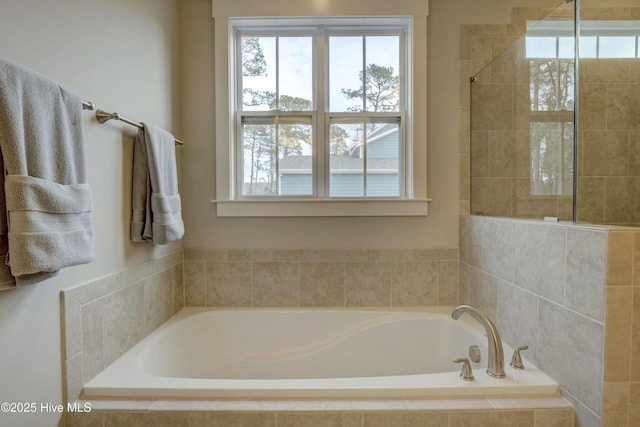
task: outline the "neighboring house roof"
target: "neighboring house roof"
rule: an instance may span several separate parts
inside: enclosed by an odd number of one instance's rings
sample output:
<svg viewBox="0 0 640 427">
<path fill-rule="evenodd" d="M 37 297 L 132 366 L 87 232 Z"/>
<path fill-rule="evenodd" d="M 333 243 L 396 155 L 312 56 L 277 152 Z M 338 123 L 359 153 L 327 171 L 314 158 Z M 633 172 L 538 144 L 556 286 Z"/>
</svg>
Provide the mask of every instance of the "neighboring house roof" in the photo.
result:
<svg viewBox="0 0 640 427">
<path fill-rule="evenodd" d="M 309 174 L 312 169 L 312 157 L 308 155 L 287 156 L 280 160 L 279 170 L 281 174 Z M 363 159 L 347 156 L 332 156 L 330 158 L 332 173 L 361 173 L 363 166 Z M 397 173 L 399 165 L 397 159 L 367 159 L 367 169 L 368 173 Z"/>
</svg>

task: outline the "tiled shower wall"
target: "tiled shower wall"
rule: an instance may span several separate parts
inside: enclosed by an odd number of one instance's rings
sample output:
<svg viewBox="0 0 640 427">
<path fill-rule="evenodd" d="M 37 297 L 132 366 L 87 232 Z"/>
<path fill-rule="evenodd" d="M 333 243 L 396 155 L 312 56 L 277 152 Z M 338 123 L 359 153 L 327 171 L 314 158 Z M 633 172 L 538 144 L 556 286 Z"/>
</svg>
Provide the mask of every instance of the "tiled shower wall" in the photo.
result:
<svg viewBox="0 0 640 427">
<path fill-rule="evenodd" d="M 515 8 L 512 14 L 512 25 L 469 25 L 461 27 L 460 57 L 460 161 L 460 213 L 518 217 L 534 217 L 553 216 L 568 220 L 572 219 L 572 177 L 562 180 L 563 196 L 531 195 L 531 172 L 529 70 L 523 39 L 527 20 L 538 20 L 546 17 L 550 10 L 537 8 Z M 588 222 L 635 226 L 640 225 L 637 195 L 640 185 L 640 59 L 586 59 L 579 60 L 580 79 L 579 83 L 578 220 Z M 581 9 L 581 20 L 639 20 L 640 8 L 603 8 Z M 572 147 L 566 147 L 563 162 L 565 172 L 572 169 Z M 554 10 L 554 14 L 572 20 L 571 5 Z M 473 75 L 479 77 L 473 85 L 474 97 L 470 99 L 471 89 L 469 79 Z M 561 119 L 563 113 L 559 113 L 558 120 L 572 122 L 571 114 Z M 493 108 L 482 108 L 489 102 Z M 475 144 L 470 145 L 471 136 Z"/>
<path fill-rule="evenodd" d="M 640 410 L 634 404 L 640 397 L 640 370 L 634 367 L 640 345 L 640 292 L 634 292 L 640 281 L 640 231 L 631 228 L 583 227 L 578 225 L 464 215 L 460 220 L 460 303 L 468 303 L 481 309 L 495 319 L 504 340 L 514 346 L 529 345 L 525 355 L 560 383 L 564 395 L 574 403 L 578 427 L 614 426 L 619 427 L 640 425 Z"/>
<path fill-rule="evenodd" d="M 579 103 L 580 107 L 579 137 L 580 151 L 579 165 L 578 208 L 579 220 L 587 222 L 640 226 L 640 211 L 637 207 L 640 190 L 640 59 L 580 59 Z M 640 8 L 633 9 L 636 19 L 640 19 Z"/>
</svg>

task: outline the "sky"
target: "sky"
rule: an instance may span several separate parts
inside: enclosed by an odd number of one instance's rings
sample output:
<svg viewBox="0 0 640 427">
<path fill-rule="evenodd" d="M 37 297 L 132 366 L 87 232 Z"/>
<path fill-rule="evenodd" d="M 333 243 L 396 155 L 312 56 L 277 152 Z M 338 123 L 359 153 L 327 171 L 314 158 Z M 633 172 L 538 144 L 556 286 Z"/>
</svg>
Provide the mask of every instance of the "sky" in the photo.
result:
<svg viewBox="0 0 640 427">
<path fill-rule="evenodd" d="M 363 67 L 363 46 L 362 37 L 342 36 L 332 36 L 329 43 L 330 111 L 347 111 L 347 108 L 355 104 L 355 100 L 348 100 L 341 93 L 341 89 L 358 89 L 361 83 L 358 75 Z M 280 65 L 280 94 L 309 99 L 313 99 L 313 72 L 312 37 L 280 37 L 279 43 Z M 395 72 L 399 73 L 399 44 L 398 37 L 386 36 L 367 36 L 366 58 L 367 63 L 393 67 Z M 261 37 L 260 41 L 267 65 L 266 75 L 261 76 L 243 77 L 243 88 L 276 91 L 276 49 L 275 37 Z"/>
</svg>

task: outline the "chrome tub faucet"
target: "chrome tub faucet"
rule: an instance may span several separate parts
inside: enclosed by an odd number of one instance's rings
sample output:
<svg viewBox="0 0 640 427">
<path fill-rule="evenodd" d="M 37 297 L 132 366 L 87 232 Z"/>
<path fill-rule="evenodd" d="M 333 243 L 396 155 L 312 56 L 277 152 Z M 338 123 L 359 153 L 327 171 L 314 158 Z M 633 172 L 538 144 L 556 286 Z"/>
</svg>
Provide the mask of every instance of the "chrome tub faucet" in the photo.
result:
<svg viewBox="0 0 640 427">
<path fill-rule="evenodd" d="M 465 312 L 469 312 L 474 317 L 485 327 L 488 341 L 488 355 L 487 374 L 495 378 L 504 378 L 506 375 L 504 369 L 504 355 L 501 338 L 495 325 L 486 315 L 473 307 L 468 305 L 460 305 L 451 312 L 451 317 L 456 320 Z"/>
</svg>

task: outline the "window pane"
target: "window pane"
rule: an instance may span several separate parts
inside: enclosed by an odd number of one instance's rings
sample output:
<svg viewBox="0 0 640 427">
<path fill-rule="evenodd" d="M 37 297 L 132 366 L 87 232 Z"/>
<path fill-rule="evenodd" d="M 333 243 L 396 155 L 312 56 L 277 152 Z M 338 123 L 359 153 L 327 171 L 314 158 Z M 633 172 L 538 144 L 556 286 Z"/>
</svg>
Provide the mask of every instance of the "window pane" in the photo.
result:
<svg viewBox="0 0 640 427">
<path fill-rule="evenodd" d="M 280 110 L 287 111 L 309 111 L 313 109 L 313 82 L 312 37 L 279 37 L 279 97 L 280 95 L 279 106 Z"/>
<path fill-rule="evenodd" d="M 573 122 L 532 122 L 530 128 L 531 144 L 530 148 L 531 182 L 531 194 L 540 196 L 561 195 L 571 195 L 573 171 Z"/>
<path fill-rule="evenodd" d="M 574 61 L 565 59 L 554 59 L 544 60 L 541 59 L 537 60 L 530 60 L 530 111 L 544 111 L 573 110 L 574 106 Z"/>
<path fill-rule="evenodd" d="M 558 57 L 561 58 L 570 59 L 574 58 L 575 54 L 575 37 L 559 37 L 559 50 Z"/>
<path fill-rule="evenodd" d="M 360 197 L 364 196 L 375 197 L 398 197 L 400 193 L 399 166 L 400 152 L 400 129 L 399 120 L 390 121 L 386 119 L 382 121 L 371 119 L 371 123 L 332 123 L 330 127 L 331 147 L 330 170 L 330 196 L 335 197 Z"/>
<path fill-rule="evenodd" d="M 597 37 L 584 36 L 580 37 L 579 54 L 581 58 L 597 58 Z"/>
<path fill-rule="evenodd" d="M 274 104 L 276 93 L 276 37 L 253 37 L 241 36 L 242 62 L 242 109 L 246 111 L 267 110 L 271 110 Z"/>
<path fill-rule="evenodd" d="M 364 124 L 330 124 L 331 149 L 330 164 L 330 196 L 335 197 L 359 197 L 364 196 L 364 164 L 363 135 Z"/>
<path fill-rule="evenodd" d="M 365 71 L 365 96 L 366 110 L 380 112 L 396 112 L 400 111 L 399 86 L 399 36 L 366 36 L 366 61 L 367 63 Z"/>
<path fill-rule="evenodd" d="M 243 123 L 242 128 L 243 156 L 242 160 L 243 176 L 243 184 L 241 189 L 242 195 L 258 195 L 260 196 L 277 194 L 276 171 L 276 128 L 274 123 Z"/>
<path fill-rule="evenodd" d="M 526 58 L 557 58 L 556 45 L 557 37 L 539 37 L 526 37 Z"/>
<path fill-rule="evenodd" d="M 363 107 L 362 75 L 363 59 L 363 36 L 354 37 L 350 36 L 333 36 L 329 38 L 329 111 L 335 112 L 362 111 Z"/>
<path fill-rule="evenodd" d="M 383 196 L 396 197 L 400 195 L 399 167 L 400 149 L 400 130 L 399 123 L 396 122 L 392 123 L 375 123 L 367 125 L 368 131 L 367 135 L 366 154 L 366 196 L 379 197 Z"/>
<path fill-rule="evenodd" d="M 635 37 L 631 36 L 621 37 L 615 37 L 601 36 L 599 39 L 599 58 L 635 58 Z"/>
<path fill-rule="evenodd" d="M 242 174 L 243 178 L 242 195 L 248 196 L 295 195 L 313 195 L 312 140 L 311 118 L 289 117 L 244 117 L 242 126 L 243 146 Z"/>
<path fill-rule="evenodd" d="M 278 150 L 280 186 L 279 191 L 279 195 L 287 196 L 304 195 L 313 195 L 312 148 L 312 126 L 308 123 L 292 123 L 290 124 L 279 124 L 278 129 L 279 133 Z"/>
</svg>

